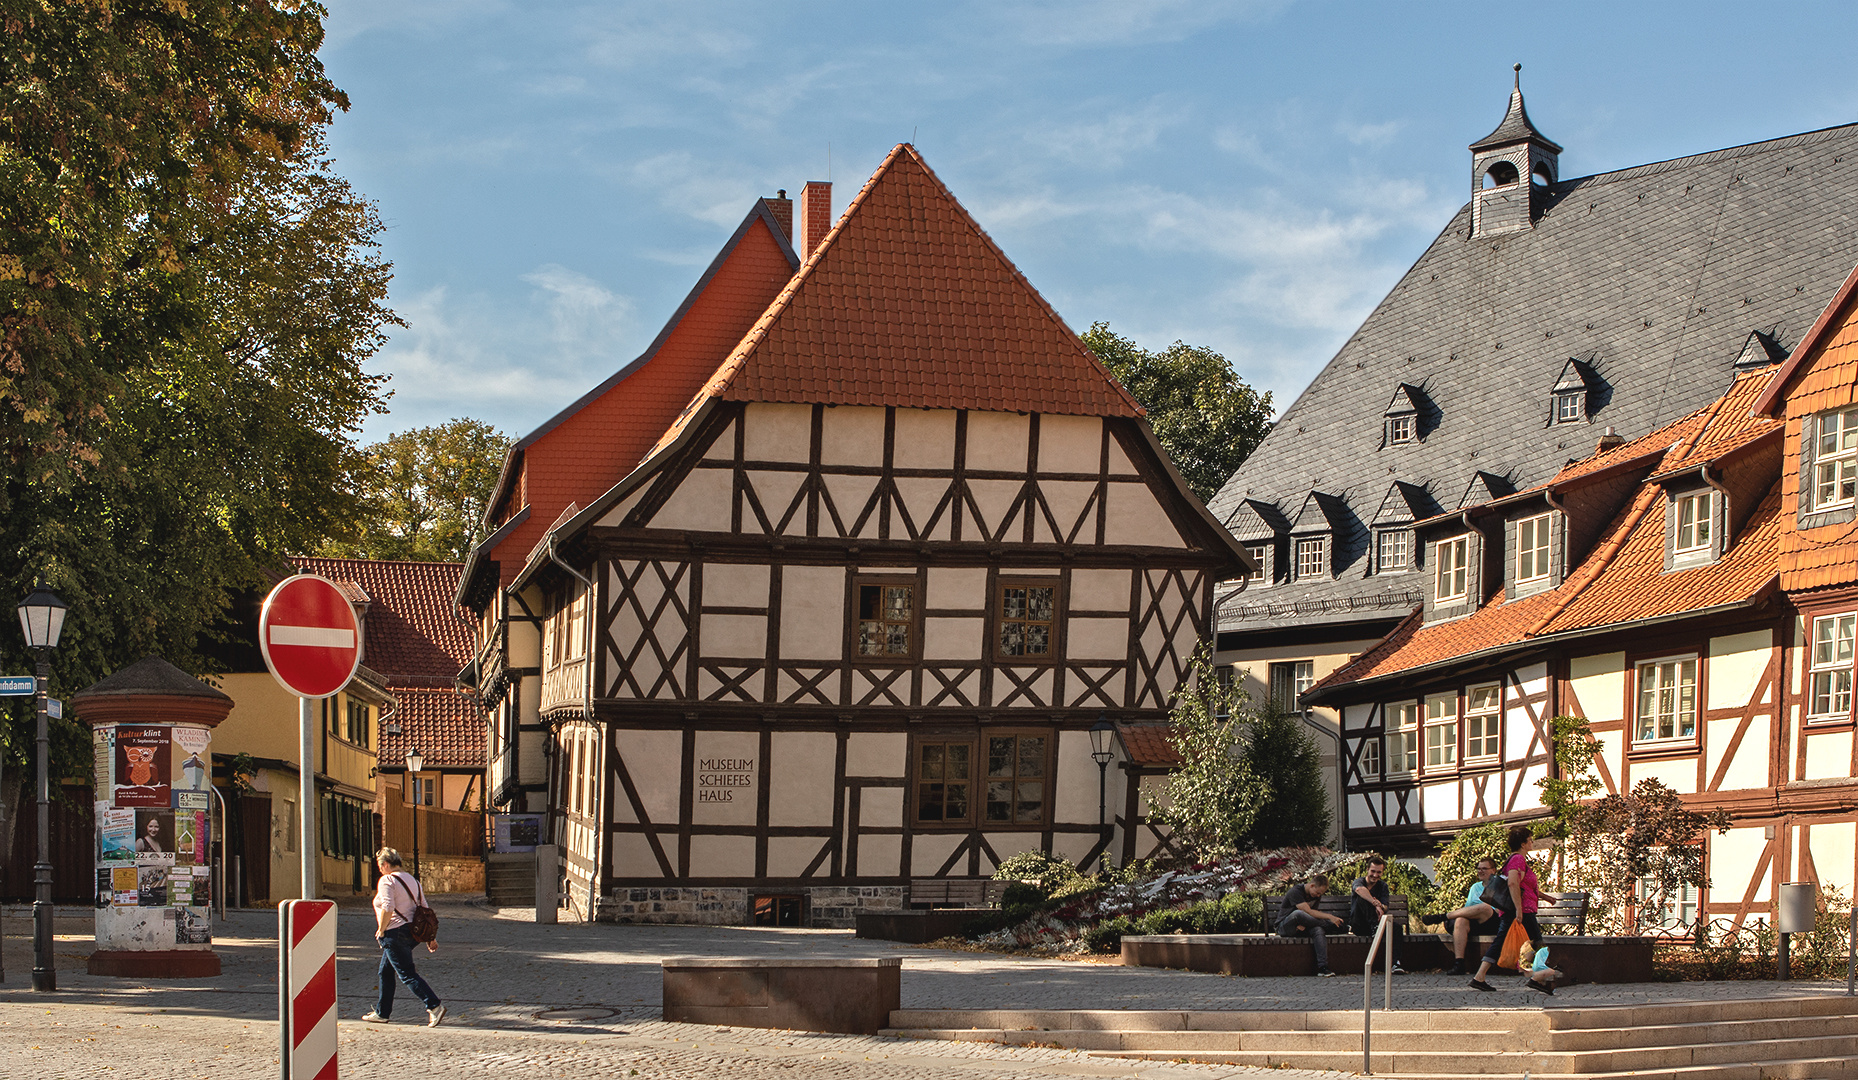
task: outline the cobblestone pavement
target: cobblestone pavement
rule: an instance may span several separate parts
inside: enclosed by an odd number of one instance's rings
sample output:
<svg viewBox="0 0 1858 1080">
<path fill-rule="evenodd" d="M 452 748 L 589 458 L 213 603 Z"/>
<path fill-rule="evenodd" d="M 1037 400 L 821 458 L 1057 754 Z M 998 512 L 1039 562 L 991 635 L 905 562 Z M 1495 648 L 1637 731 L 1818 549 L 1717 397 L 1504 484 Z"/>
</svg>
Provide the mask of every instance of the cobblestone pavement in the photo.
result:
<svg viewBox="0 0 1858 1080">
<path fill-rule="evenodd" d="M 417 953 L 418 964 L 451 1010 L 445 1026 L 433 1032 L 413 1024 L 423 1013 L 400 988 L 395 1026 L 363 1025 L 355 1019 L 373 1003 L 377 955 L 366 910 L 344 910 L 339 917 L 339 1005 L 346 1075 L 449 1076 L 611 1076 L 674 1077 L 709 1075 L 727 1063 L 730 1074 L 908 1079 L 954 1069 L 963 1075 L 999 1077 L 1058 1075 L 1211 1077 L 1245 1075 L 1256 1071 L 1208 1066 L 1152 1066 L 1087 1057 L 1067 1051 L 974 1044 L 804 1035 L 666 1024 L 659 1020 L 662 959 L 675 956 L 902 956 L 904 1008 L 953 1008 L 1332 1010 L 1360 1008 L 1360 977 L 1244 979 L 1093 963 L 953 952 L 854 939 L 847 931 L 563 924 L 541 926 L 457 901 L 439 900 L 442 934 L 438 954 Z M 237 912 L 214 928 L 225 972 L 215 979 L 145 981 L 90 977 L 83 968 L 92 945 L 88 912 L 61 909 L 57 955 L 60 991 L 55 998 L 30 992 L 30 927 L 24 909 L 9 908 L 3 921 L 5 981 L 0 983 L 0 1077 L 86 1075 L 166 1077 L 276 1075 L 275 913 Z M 1739 982 L 1576 986 L 1556 995 L 1558 1005 L 1586 1005 L 1844 992 L 1841 984 Z M 1519 991 L 1477 995 L 1461 978 L 1419 973 L 1394 980 L 1400 1008 L 1541 1008 L 1543 1000 Z M 577 1021 L 550 1020 L 547 1011 L 578 1006 L 592 1013 Z"/>
</svg>

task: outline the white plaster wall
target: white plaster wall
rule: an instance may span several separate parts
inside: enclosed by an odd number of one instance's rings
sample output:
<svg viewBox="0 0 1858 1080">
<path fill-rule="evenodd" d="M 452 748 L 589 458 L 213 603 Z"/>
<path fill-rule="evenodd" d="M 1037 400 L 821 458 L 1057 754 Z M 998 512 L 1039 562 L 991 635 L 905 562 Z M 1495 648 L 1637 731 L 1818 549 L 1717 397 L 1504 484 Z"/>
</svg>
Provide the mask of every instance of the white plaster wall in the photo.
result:
<svg viewBox="0 0 1858 1080">
<path fill-rule="evenodd" d="M 709 835 L 696 835 L 691 838 L 690 864 L 685 873 L 692 877 L 753 877 L 755 873 L 755 838 L 751 836 Z"/>
<path fill-rule="evenodd" d="M 1083 610 L 1125 612 L 1130 610 L 1131 579 L 1129 570 L 1080 569 L 1073 572 L 1070 583 L 1069 608 L 1074 611 Z"/>
<path fill-rule="evenodd" d="M 1716 903 L 1739 902 L 1768 841 L 1763 826 L 1742 828 L 1735 828 L 1724 834 L 1712 834 L 1708 837 L 1710 860 L 1711 894 Z M 1769 874 L 1763 873 L 1754 896 L 1755 903 L 1765 903 L 1770 897 Z"/>
<path fill-rule="evenodd" d="M 987 842 L 1002 863 L 1018 853 L 1042 849 L 1042 835 L 1037 832 L 1000 832 L 984 834 Z M 981 869 L 983 874 L 991 874 L 998 864 L 990 863 L 984 849 L 981 859 Z"/>
<path fill-rule="evenodd" d="M 841 658 L 845 628 L 845 570 L 832 567 L 789 566 L 783 569 L 780 652 L 783 659 L 837 662 Z"/>
<path fill-rule="evenodd" d="M 828 825 L 832 822 L 836 736 L 828 732 L 776 732 L 771 739 L 769 814 L 770 824 L 778 826 L 803 825 Z"/>
<path fill-rule="evenodd" d="M 1848 729 L 1843 731 L 1815 732 L 1809 728 L 1806 737 L 1806 761 L 1803 779 L 1841 778 L 1851 776 L 1852 732 Z"/>
<path fill-rule="evenodd" d="M 703 656 L 708 657 L 762 658 L 766 655 L 768 620 L 765 616 L 703 614 L 701 618 L 701 639 Z"/>
<path fill-rule="evenodd" d="M 964 834 L 948 833 L 916 833 L 912 841 L 910 876 L 923 877 L 934 875 L 962 841 Z M 960 873 L 965 874 L 965 862 L 955 868 Z"/>
<path fill-rule="evenodd" d="M 1108 471 L 1111 476 L 1134 476 L 1139 475 L 1137 470 L 1115 438 L 1110 438 L 1108 446 Z"/>
<path fill-rule="evenodd" d="M 675 491 L 652 517 L 649 524 L 652 528 L 700 531 L 730 531 L 733 475 L 724 469 L 692 469 L 680 480 Z"/>
<path fill-rule="evenodd" d="M 1773 644 L 1771 631 L 1763 630 L 1754 632 L 1711 638 L 1709 645 L 1709 661 L 1707 695 L 1709 709 L 1741 708 L 1753 699 L 1755 689 L 1770 660 Z"/>
<path fill-rule="evenodd" d="M 1444 822 L 1459 819 L 1457 782 L 1443 782 L 1422 785 L 1420 801 L 1422 820 L 1426 822 Z"/>
<path fill-rule="evenodd" d="M 861 788 L 859 823 L 861 827 L 900 827 L 903 823 L 904 789 L 872 787 Z"/>
<path fill-rule="evenodd" d="M 796 506 L 796 498 L 807 475 L 801 471 L 749 470 L 744 473 L 745 484 L 755 492 L 756 499 L 767 518 L 770 527 L 784 535 L 804 535 L 807 525 L 804 503 Z M 751 506 L 744 500 L 742 518 L 744 532 L 751 532 L 761 528 Z"/>
<path fill-rule="evenodd" d="M 1097 844 L 1098 834 L 1059 833 L 1053 836 L 1052 853 L 1068 860 L 1075 865 L 1079 864 Z M 1120 832 L 1106 851 L 1112 862 L 1120 859 Z M 1095 863 L 1082 869 L 1094 871 Z"/>
<path fill-rule="evenodd" d="M 1099 819 L 1098 786 L 1100 770 L 1092 756 L 1088 733 L 1080 731 L 1058 732 L 1057 771 L 1054 783 L 1053 822 L 1058 823 L 1097 825 Z M 1104 785 L 1106 801 L 1109 785 L 1106 777 Z M 1112 808 L 1105 813 L 1107 818 L 1115 814 Z"/>
<path fill-rule="evenodd" d="M 652 851 L 648 840 L 644 835 L 636 833 L 613 833 L 611 837 L 611 871 L 614 877 L 622 879 L 663 879 L 663 871 Z M 672 860 L 675 869 L 675 838 L 669 838 L 672 846 L 666 853 Z"/>
<path fill-rule="evenodd" d="M 885 409 L 877 407 L 838 406 L 826 408 L 823 413 L 821 453 L 821 465 L 873 465 L 882 463 L 884 446 Z"/>
<path fill-rule="evenodd" d="M 744 452 L 745 460 L 807 462 L 810 456 L 812 406 L 803 404 L 752 403 L 745 409 Z"/>
<path fill-rule="evenodd" d="M 952 410 L 925 410 L 898 408 L 896 412 L 893 463 L 896 468 L 953 471 L 956 416 Z M 970 458 L 969 467 L 975 467 Z"/>
<path fill-rule="evenodd" d="M 1021 481 L 999 480 L 969 480 L 968 488 L 979 514 L 979 521 L 970 523 L 981 528 L 989 536 L 1000 535 L 1001 541 L 1009 543 L 1019 540 L 1022 535 L 1015 505 L 1023 489 Z M 999 532 L 1010 519 L 1013 525 L 1003 535 Z M 964 539 L 974 539 L 968 533 L 969 525 L 964 525 Z"/>
<path fill-rule="evenodd" d="M 846 768 L 847 776 L 898 777 L 906 775 L 907 735 L 900 733 L 853 733 L 848 738 Z"/>
<path fill-rule="evenodd" d="M 1625 655 L 1622 651 L 1604 654 L 1572 657 L 1570 661 L 1570 683 L 1587 719 L 1593 723 L 1623 719 L 1625 684 Z"/>
<path fill-rule="evenodd" d="M 698 731 L 694 737 L 692 822 L 696 824 L 754 826 L 758 817 L 758 791 L 760 739 L 758 733 L 749 731 Z M 717 777 L 733 777 L 745 773 L 751 781 L 747 786 L 705 786 L 701 782 L 707 772 Z M 746 762 L 746 766 L 739 769 L 704 769 L 706 760 L 717 765 L 725 761 Z M 831 765 L 829 756 L 826 788 L 830 790 Z M 705 799 L 706 791 L 713 797 Z"/>
<path fill-rule="evenodd" d="M 979 617 L 958 619 L 929 618 L 924 620 L 924 658 L 929 661 L 957 661 L 970 663 L 985 654 L 984 621 Z"/>
<path fill-rule="evenodd" d="M 732 419 L 721 428 L 716 436 L 704 450 L 702 458 L 706 460 L 734 461 L 734 434 L 736 421 Z"/>
<path fill-rule="evenodd" d="M 1818 873 L 1822 891 L 1830 887 L 1837 887 L 1849 901 L 1852 897 L 1854 888 L 1854 861 L 1858 854 L 1854 849 L 1855 831 L 1858 827 L 1851 821 L 1815 823 L 1811 826 L 1809 837 L 1813 862 Z M 1806 880 L 1806 874 L 1802 871 L 1793 875 L 1794 880 Z"/>
<path fill-rule="evenodd" d="M 990 471 L 1027 472 L 1028 460 L 1030 417 L 1015 413 L 973 411 L 968 413 L 965 467 L 971 471 Z"/>
<path fill-rule="evenodd" d="M 1099 418 L 1042 414 L 1040 418 L 1039 466 L 1041 473 L 1097 473 L 1099 469 L 1103 421 Z"/>
<path fill-rule="evenodd" d="M 1183 540 L 1154 494 L 1145 484 L 1107 484 L 1105 531 L 1105 544 L 1174 548 L 1185 547 Z"/>
<path fill-rule="evenodd" d="M 902 836 L 894 834 L 862 835 L 858 837 L 858 873 L 860 877 L 888 877 L 905 876 L 902 866 L 901 846 Z"/>
<path fill-rule="evenodd" d="M 1762 714 L 1753 718 L 1717 790 L 1726 791 L 1769 787 L 1769 759 L 1771 718 Z M 1738 721 L 1732 719 L 1709 722 L 1708 743 L 1710 750 L 1709 775 L 1713 777 L 1734 736 Z"/>
<path fill-rule="evenodd" d="M 801 876 L 812 861 L 819 853 L 826 840 L 816 837 L 769 837 L 767 875 L 771 878 L 795 878 Z M 828 861 L 821 864 L 821 874 L 829 870 L 829 855 Z"/>
<path fill-rule="evenodd" d="M 1530 766 L 1522 770 L 1519 780 L 1520 790 L 1512 809 L 1519 811 L 1541 807 L 1541 793 L 1540 782 L 1547 777 L 1547 767 L 1544 763 Z"/>
<path fill-rule="evenodd" d="M 1697 765 L 1694 757 L 1688 757 L 1659 761 L 1638 761 L 1633 763 L 1630 783 L 1633 787 L 1646 778 L 1654 778 L 1680 794 L 1696 793 L 1697 787 Z"/>
<path fill-rule="evenodd" d="M 1093 543 L 1095 538 L 1094 507 L 1090 506 L 1090 500 L 1096 489 L 1096 484 L 1091 482 L 1046 480 L 1040 483 L 1041 492 L 1058 528 L 1057 534 L 1051 533 L 1042 513 L 1036 516 L 1038 531 L 1034 539 L 1043 542 L 1061 542 L 1075 534 L 1079 543 Z"/>
<path fill-rule="evenodd" d="M 617 733 L 619 752 L 651 822 L 660 825 L 676 824 L 678 818 L 682 765 L 680 732 L 659 730 L 622 730 Z M 614 801 L 616 805 L 627 802 L 622 793 Z"/>
<path fill-rule="evenodd" d="M 909 477 L 895 477 L 894 482 L 901 505 L 908 514 L 913 527 L 927 540 L 948 540 L 952 538 L 953 513 L 951 507 L 941 507 L 939 515 L 937 511 L 952 482 L 945 478 Z M 893 536 L 901 533 L 901 523 L 893 523 Z"/>
<path fill-rule="evenodd" d="M 927 576 L 927 593 L 925 606 L 930 609 L 965 610 L 982 611 L 986 606 L 986 584 L 987 572 L 985 568 L 929 568 Z"/>
<path fill-rule="evenodd" d="M 1129 620 L 1122 619 L 1072 618 L 1066 625 L 1066 653 L 1072 660 L 1120 660 L 1128 658 Z"/>
<path fill-rule="evenodd" d="M 596 521 L 599 526 L 614 527 L 622 525 L 628 515 L 650 488 L 651 483 L 641 483 L 630 493 L 624 497 Z M 717 453 L 717 449 L 714 445 L 704 456 L 709 457 Z"/>
</svg>

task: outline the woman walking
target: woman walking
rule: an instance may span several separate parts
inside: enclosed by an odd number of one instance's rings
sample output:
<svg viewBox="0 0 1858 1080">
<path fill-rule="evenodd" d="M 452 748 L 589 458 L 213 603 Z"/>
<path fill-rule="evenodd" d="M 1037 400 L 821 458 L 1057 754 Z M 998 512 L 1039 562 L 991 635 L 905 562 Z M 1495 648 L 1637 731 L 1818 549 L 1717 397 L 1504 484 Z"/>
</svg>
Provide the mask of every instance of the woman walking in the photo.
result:
<svg viewBox="0 0 1858 1080">
<path fill-rule="evenodd" d="M 1522 850 L 1532 837 L 1529 825 L 1515 825 L 1508 831 L 1507 842 L 1511 854 L 1503 869 L 1511 902 L 1508 910 L 1503 911 L 1494 937 L 1475 975 L 1469 983 L 1472 988 L 1482 991 L 1496 990 L 1485 979 L 1500 956 L 1505 941 L 1514 923 L 1521 922 L 1527 932 L 1530 944 L 1539 950 L 1542 946 L 1543 934 L 1537 918 L 1539 892 L 1537 880 Z"/>
<path fill-rule="evenodd" d="M 426 1007 L 429 1027 L 437 1027 L 445 1017 L 446 1007 L 416 970 L 413 961 L 414 940 L 410 926 L 416 908 L 425 904 L 423 889 L 416 878 L 402 870 L 402 858 L 395 848 L 383 847 L 376 856 L 380 878 L 374 903 L 377 919 L 376 939 L 383 951 L 379 971 L 379 996 L 376 1008 L 361 1018 L 369 1023 L 388 1023 L 391 1015 L 397 977 Z M 437 940 L 427 943 L 428 952 L 436 953 Z"/>
</svg>

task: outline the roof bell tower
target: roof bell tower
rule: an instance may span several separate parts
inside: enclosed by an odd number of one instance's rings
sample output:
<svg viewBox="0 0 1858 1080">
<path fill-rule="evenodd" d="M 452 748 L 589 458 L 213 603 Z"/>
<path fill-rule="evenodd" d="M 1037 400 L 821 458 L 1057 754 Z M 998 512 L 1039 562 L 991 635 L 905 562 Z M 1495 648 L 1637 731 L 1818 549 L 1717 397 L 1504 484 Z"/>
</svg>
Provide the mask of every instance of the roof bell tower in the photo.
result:
<svg viewBox="0 0 1858 1080">
<path fill-rule="evenodd" d="M 1547 188 L 1558 180 L 1558 156 L 1562 148 L 1535 129 L 1528 117 L 1520 87 L 1520 63 L 1514 65 L 1515 83 L 1504 119 L 1493 132 L 1468 146 L 1473 155 L 1472 239 L 1529 229 L 1546 207 Z"/>
</svg>

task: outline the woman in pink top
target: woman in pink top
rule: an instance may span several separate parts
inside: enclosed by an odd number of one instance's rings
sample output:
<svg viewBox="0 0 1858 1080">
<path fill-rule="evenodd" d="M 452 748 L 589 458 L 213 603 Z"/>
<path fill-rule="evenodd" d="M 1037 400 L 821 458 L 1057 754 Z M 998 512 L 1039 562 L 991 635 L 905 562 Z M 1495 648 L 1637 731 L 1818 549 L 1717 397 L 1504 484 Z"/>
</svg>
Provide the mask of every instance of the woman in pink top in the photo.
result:
<svg viewBox="0 0 1858 1080">
<path fill-rule="evenodd" d="M 1503 869 L 1512 909 L 1503 912 L 1495 936 L 1470 984 L 1475 989 L 1488 992 L 1496 989 L 1485 980 L 1489 972 L 1495 965 L 1513 923 L 1520 921 L 1524 926 L 1532 946 L 1539 950 L 1542 946 L 1543 934 L 1537 918 L 1539 891 L 1537 880 L 1522 850 L 1531 839 L 1531 829 L 1525 825 L 1515 825 L 1509 830 L 1507 841 L 1511 854 Z"/>
<path fill-rule="evenodd" d="M 361 1017 L 366 1022 L 388 1023 L 392 1011 L 395 979 L 405 983 L 410 991 L 425 1004 L 428 1014 L 428 1026 L 437 1027 L 446 1013 L 445 1006 L 415 968 L 412 957 L 414 942 L 409 924 L 416 907 L 424 902 L 423 889 L 416 878 L 402 870 L 402 858 L 394 848 L 381 848 L 376 857 L 380 878 L 374 903 L 377 919 L 376 939 L 383 949 L 379 971 L 379 995 L 376 1008 Z M 436 941 L 427 943 L 429 952 L 436 952 Z"/>
</svg>

